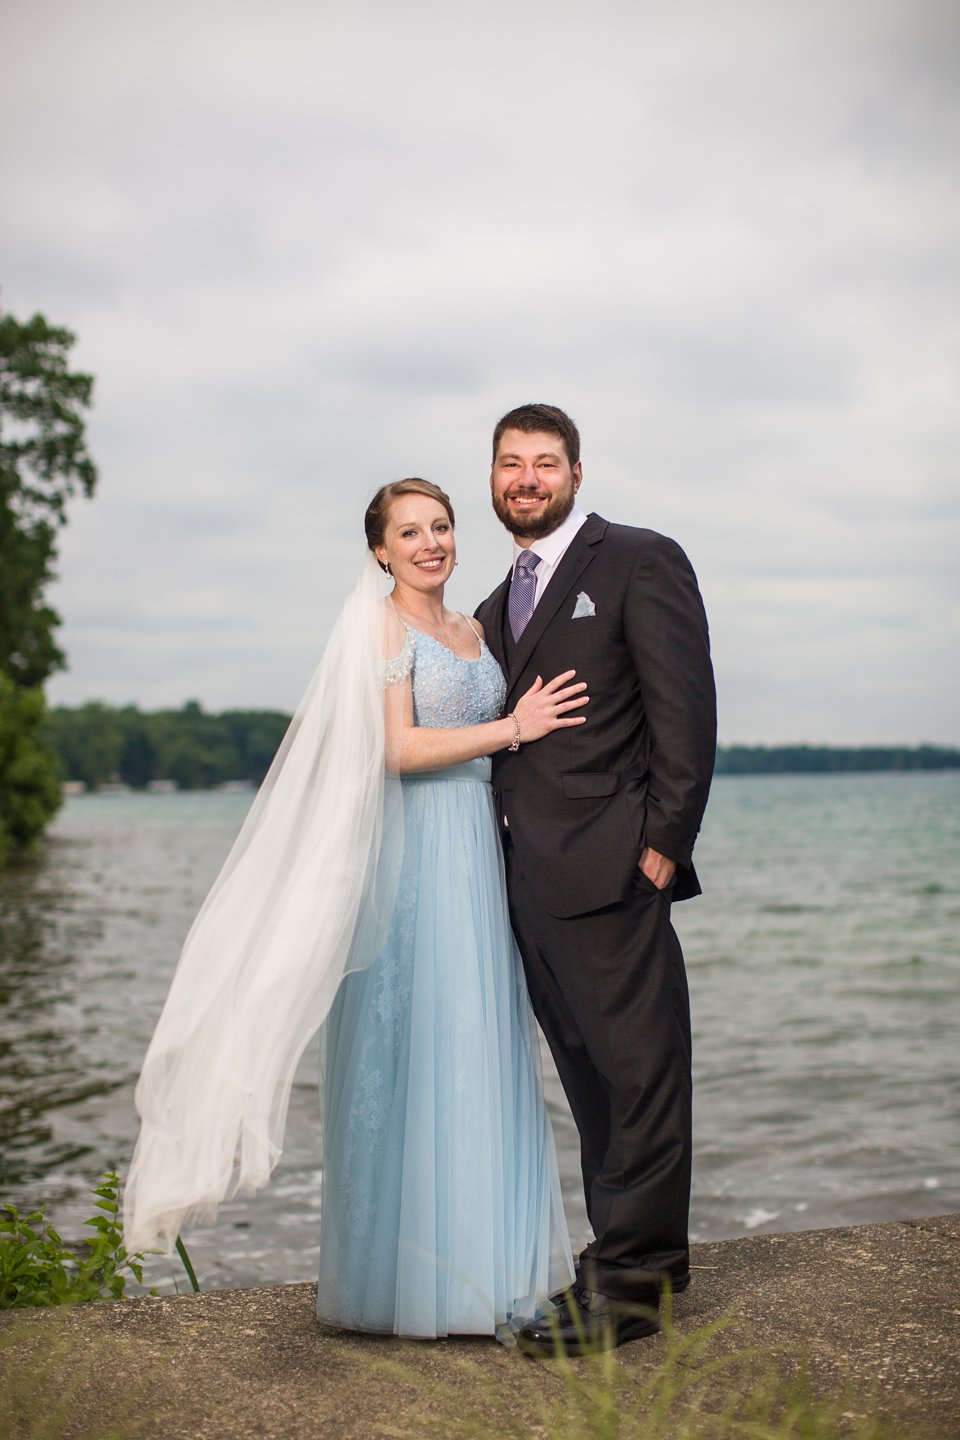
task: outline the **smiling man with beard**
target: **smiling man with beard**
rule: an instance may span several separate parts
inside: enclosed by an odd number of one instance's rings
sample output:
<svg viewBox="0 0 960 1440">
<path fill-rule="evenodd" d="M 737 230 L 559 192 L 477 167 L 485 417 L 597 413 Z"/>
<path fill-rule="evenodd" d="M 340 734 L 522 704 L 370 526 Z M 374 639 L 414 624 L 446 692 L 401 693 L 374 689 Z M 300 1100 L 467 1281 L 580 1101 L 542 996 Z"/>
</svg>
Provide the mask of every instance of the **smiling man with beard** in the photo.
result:
<svg viewBox="0 0 960 1440">
<path fill-rule="evenodd" d="M 579 1258 L 577 1283 L 548 1322 L 533 1322 L 519 1334 L 521 1348 L 537 1356 L 618 1343 L 656 1332 L 663 1285 L 680 1292 L 689 1282 L 688 1222 L 691 1145 L 690 1019 L 682 952 L 670 919 L 671 903 L 700 893 L 691 857 L 708 795 L 715 755 L 715 695 L 705 614 L 693 570 L 679 545 L 653 531 L 612 524 L 575 504 L 582 478 L 577 427 L 563 410 L 536 403 L 509 412 L 495 428 L 490 483 L 494 510 L 514 538 L 514 562 L 504 582 L 477 610 L 487 641 L 507 676 L 507 707 L 538 678 L 573 668 L 591 696 L 585 725 L 555 733 L 536 745 L 501 752 L 494 758 L 493 787 L 502 829 L 512 921 L 524 962 L 533 1007 L 553 1053 L 580 1135 L 584 1189 L 594 1238 Z"/>
</svg>

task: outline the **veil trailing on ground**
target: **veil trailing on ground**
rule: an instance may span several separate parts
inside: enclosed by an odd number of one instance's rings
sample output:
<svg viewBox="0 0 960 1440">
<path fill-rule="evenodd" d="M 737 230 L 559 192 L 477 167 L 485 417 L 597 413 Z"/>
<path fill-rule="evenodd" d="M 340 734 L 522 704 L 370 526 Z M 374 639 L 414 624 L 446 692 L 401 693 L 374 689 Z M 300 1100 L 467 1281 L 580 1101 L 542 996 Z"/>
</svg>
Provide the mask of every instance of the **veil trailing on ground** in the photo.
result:
<svg viewBox="0 0 960 1440">
<path fill-rule="evenodd" d="M 291 1087 L 299 1057 L 324 1020 L 344 974 L 370 963 L 377 953 L 393 908 L 402 850 L 400 781 L 384 771 L 383 618 L 379 569 L 368 552 L 358 583 L 339 616 L 322 659 L 222 870 L 188 934 L 160 1020 L 148 1049 L 135 1097 L 142 1125 L 124 1192 L 124 1237 L 127 1250 L 172 1249 L 186 1219 L 210 1221 L 223 1200 L 264 1186 L 280 1154 Z"/>
</svg>

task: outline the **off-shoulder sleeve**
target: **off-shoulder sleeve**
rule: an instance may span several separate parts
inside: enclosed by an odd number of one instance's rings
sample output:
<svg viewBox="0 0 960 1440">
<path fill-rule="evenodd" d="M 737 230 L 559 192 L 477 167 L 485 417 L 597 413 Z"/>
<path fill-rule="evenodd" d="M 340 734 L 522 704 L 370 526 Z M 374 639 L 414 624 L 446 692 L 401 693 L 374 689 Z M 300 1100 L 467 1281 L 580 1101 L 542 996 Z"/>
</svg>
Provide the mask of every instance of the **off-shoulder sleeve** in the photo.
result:
<svg viewBox="0 0 960 1440">
<path fill-rule="evenodd" d="M 385 689 L 404 681 L 412 670 L 414 650 L 414 640 L 411 631 L 405 627 L 404 641 L 397 655 L 384 661 L 381 668 L 382 684 Z"/>
</svg>

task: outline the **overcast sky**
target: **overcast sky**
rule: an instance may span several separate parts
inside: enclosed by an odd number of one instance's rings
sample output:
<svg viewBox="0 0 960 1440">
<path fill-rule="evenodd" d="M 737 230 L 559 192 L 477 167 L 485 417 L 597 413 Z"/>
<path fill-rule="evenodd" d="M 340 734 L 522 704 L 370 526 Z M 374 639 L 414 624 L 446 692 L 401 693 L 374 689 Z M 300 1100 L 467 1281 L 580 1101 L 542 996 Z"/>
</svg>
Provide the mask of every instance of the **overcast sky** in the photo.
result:
<svg viewBox="0 0 960 1440">
<path fill-rule="evenodd" d="M 75 361 L 98 377 L 88 439 L 101 476 L 95 500 L 73 504 L 55 595 L 71 669 L 49 685 L 51 701 L 293 708 L 362 559 L 362 510 L 379 483 L 417 473 L 447 487 L 457 507 L 460 564 L 447 601 L 470 610 L 506 573 L 511 546 L 488 508 L 489 430 L 506 408 L 534 399 L 566 407 L 583 432 L 584 508 L 674 535 L 694 562 L 712 621 L 724 741 L 960 742 L 960 382 L 960 7 L 955 0 L 491 0 L 164 1 L 8 0 L 0 12 L 0 305 L 23 320 L 36 309 L 78 333 Z"/>
</svg>

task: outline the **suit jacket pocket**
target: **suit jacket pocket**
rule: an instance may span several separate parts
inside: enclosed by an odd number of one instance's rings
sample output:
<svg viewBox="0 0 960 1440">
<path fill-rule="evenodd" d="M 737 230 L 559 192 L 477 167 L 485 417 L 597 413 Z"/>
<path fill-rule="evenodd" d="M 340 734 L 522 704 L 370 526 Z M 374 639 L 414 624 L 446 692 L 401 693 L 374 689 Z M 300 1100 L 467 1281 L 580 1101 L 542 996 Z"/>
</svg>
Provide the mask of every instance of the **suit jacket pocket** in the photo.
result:
<svg viewBox="0 0 960 1440">
<path fill-rule="evenodd" d="M 561 776 L 563 792 L 566 798 L 577 799 L 602 798 L 614 794 L 618 789 L 621 777 L 615 772 L 569 772 Z"/>
</svg>

